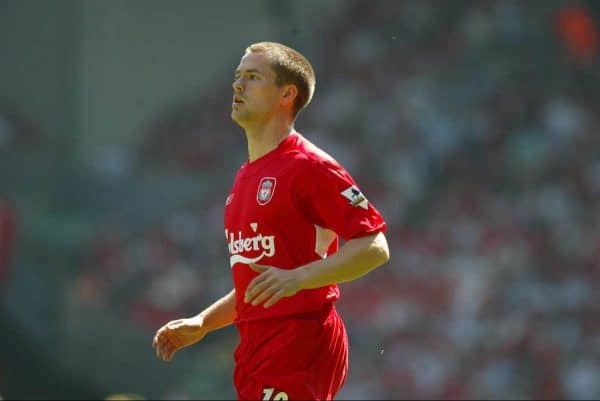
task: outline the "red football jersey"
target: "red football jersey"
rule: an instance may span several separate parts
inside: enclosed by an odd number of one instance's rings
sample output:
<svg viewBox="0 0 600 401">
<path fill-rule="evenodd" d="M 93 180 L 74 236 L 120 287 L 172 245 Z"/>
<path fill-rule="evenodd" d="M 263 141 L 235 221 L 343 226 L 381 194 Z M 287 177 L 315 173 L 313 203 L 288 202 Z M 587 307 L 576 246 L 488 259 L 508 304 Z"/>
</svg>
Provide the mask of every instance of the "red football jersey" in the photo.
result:
<svg viewBox="0 0 600 401">
<path fill-rule="evenodd" d="M 339 288 L 335 285 L 301 291 L 293 296 L 284 298 L 271 307 L 255 306 L 244 302 L 244 293 L 250 281 L 259 274 L 248 268 L 249 262 L 286 269 L 293 269 L 333 253 L 338 249 L 338 236 L 346 240 L 386 230 L 386 225 L 381 215 L 367 199 L 347 171 L 335 160 L 297 132 L 293 132 L 272 151 L 257 160 L 243 164 L 238 171 L 225 206 L 224 223 L 236 296 L 237 322 L 316 311 L 339 298 Z"/>
</svg>

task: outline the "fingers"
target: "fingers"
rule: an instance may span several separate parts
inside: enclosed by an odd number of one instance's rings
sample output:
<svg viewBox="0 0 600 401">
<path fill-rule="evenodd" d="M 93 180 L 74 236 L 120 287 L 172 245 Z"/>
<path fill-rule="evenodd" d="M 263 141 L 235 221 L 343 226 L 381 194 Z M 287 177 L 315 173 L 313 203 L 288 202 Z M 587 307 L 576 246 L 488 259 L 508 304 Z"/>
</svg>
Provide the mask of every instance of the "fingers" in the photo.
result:
<svg viewBox="0 0 600 401">
<path fill-rule="evenodd" d="M 284 297 L 285 293 L 283 289 L 279 289 L 281 290 L 276 291 L 271 298 L 266 301 L 263 306 L 266 308 L 267 308 L 273 305 L 277 302 L 282 298 Z"/>
<path fill-rule="evenodd" d="M 253 279 L 249 284 L 246 290 L 245 297 L 245 302 L 249 302 L 257 295 L 267 288 L 270 284 L 269 278 L 265 274 L 261 274 Z"/>
<path fill-rule="evenodd" d="M 248 264 L 248 265 L 252 270 L 256 272 L 261 273 L 267 270 L 268 268 L 268 266 L 260 265 L 253 263 Z"/>
<path fill-rule="evenodd" d="M 269 298 L 279 290 L 275 287 L 268 287 L 258 294 L 251 302 L 253 306 L 259 305 L 261 303 Z"/>
<path fill-rule="evenodd" d="M 152 345 L 155 348 L 157 344 L 160 337 L 166 335 L 166 333 L 171 331 L 183 325 L 184 323 L 184 319 L 178 319 L 169 322 L 163 326 L 158 330 L 153 338 Z"/>
<path fill-rule="evenodd" d="M 157 349 L 157 357 L 161 359 L 166 362 L 169 362 L 172 358 L 177 349 L 176 348 L 170 341 L 167 340 L 160 344 L 160 345 Z"/>
<path fill-rule="evenodd" d="M 161 338 L 156 347 L 156 354 L 158 358 L 168 363 L 172 358 L 174 354 L 177 350 L 177 347 L 167 338 Z"/>
<path fill-rule="evenodd" d="M 164 349 L 162 353 L 162 359 L 167 362 L 171 361 L 172 358 L 177 349 L 175 345 L 174 345 L 169 341 L 167 341 L 165 345 Z"/>
<path fill-rule="evenodd" d="M 163 334 L 165 330 L 165 325 L 158 330 L 157 331 L 153 338 L 152 345 L 153 348 L 156 348 L 159 343 L 159 340 Z"/>
<path fill-rule="evenodd" d="M 252 264 L 248 264 L 254 271 L 261 272 L 249 284 L 246 290 L 244 300 L 246 303 L 250 303 L 254 306 L 264 303 L 263 307 L 270 307 L 286 295 L 287 290 L 285 290 L 286 284 L 283 275 L 285 271 L 269 266 Z"/>
<path fill-rule="evenodd" d="M 152 346 L 155 348 L 156 356 L 164 361 L 170 361 L 177 349 L 177 347 L 171 337 L 173 333 L 172 326 L 178 322 L 171 322 L 159 329 L 153 339 Z"/>
</svg>

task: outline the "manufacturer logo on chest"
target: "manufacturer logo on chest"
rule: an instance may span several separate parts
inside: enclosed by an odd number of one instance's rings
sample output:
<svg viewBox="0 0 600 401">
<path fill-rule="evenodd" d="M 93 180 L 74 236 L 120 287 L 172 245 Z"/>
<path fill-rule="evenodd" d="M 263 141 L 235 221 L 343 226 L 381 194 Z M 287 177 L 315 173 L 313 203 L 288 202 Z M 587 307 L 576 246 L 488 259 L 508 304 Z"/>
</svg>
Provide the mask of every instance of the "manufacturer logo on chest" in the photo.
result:
<svg viewBox="0 0 600 401">
<path fill-rule="evenodd" d="M 260 182 L 258 187 L 257 196 L 257 201 L 259 205 L 264 205 L 268 203 L 272 199 L 274 192 L 276 184 L 276 179 L 272 177 L 263 177 Z"/>
</svg>

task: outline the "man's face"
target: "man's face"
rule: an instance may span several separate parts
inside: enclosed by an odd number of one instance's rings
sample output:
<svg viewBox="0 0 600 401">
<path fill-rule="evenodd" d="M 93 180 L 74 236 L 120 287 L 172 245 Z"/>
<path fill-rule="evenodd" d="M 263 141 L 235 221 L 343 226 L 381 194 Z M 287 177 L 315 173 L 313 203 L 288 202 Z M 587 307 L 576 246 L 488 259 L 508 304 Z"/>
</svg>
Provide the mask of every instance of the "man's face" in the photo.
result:
<svg viewBox="0 0 600 401">
<path fill-rule="evenodd" d="M 260 53 L 248 53 L 242 57 L 239 65 L 235 72 L 233 85 L 233 98 L 231 118 L 244 128 L 266 122 L 278 111 L 279 101 L 283 88 L 276 85 L 276 75 L 270 66 L 270 63 L 266 56 Z"/>
</svg>

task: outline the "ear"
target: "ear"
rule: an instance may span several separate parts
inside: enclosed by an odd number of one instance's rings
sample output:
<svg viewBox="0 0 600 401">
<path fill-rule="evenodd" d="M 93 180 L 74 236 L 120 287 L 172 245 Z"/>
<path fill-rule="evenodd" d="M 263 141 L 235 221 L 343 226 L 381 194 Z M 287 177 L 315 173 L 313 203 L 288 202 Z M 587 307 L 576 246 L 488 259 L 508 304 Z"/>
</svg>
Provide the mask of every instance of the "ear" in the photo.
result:
<svg viewBox="0 0 600 401">
<path fill-rule="evenodd" d="M 293 104 L 298 94 L 298 90 L 296 86 L 297 85 L 286 85 L 283 92 L 282 97 L 282 103 L 285 105 Z"/>
</svg>

